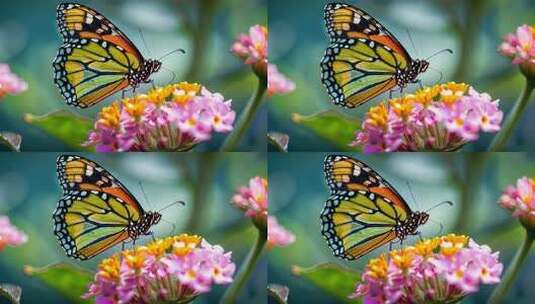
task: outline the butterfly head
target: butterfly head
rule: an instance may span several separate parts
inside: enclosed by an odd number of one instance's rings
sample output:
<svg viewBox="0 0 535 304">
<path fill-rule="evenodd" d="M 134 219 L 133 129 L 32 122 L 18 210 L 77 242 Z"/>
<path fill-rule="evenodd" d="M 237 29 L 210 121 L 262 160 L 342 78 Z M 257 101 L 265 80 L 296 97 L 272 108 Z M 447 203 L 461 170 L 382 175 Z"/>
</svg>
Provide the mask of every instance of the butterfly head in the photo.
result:
<svg viewBox="0 0 535 304">
<path fill-rule="evenodd" d="M 150 212 L 150 211 L 143 214 L 139 221 L 131 222 L 128 231 L 130 238 L 135 239 L 142 235 L 147 235 L 151 234 L 150 228 L 158 223 L 161 219 L 161 214 L 157 212 Z"/>
<path fill-rule="evenodd" d="M 143 77 L 142 77 L 141 81 L 147 84 L 150 80 L 149 79 L 152 74 L 157 72 L 160 70 L 162 63 L 157 60 L 149 59 L 145 61 L 144 62 L 141 71 Z"/>
<path fill-rule="evenodd" d="M 416 82 L 419 75 L 423 73 L 427 70 L 429 66 L 429 62 L 425 60 L 421 60 L 417 59 L 412 64 L 409 71 L 408 77 L 410 82 Z"/>
</svg>

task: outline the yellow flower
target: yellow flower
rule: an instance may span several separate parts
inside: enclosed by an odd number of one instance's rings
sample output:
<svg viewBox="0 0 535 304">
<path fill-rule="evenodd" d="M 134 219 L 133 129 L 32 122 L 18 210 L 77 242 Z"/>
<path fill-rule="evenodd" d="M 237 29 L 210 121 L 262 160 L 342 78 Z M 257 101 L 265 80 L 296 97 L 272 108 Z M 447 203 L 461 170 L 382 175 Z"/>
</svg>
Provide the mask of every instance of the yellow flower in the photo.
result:
<svg viewBox="0 0 535 304">
<path fill-rule="evenodd" d="M 153 241 L 149 243 L 146 247 L 147 247 L 147 251 L 149 254 L 158 258 L 162 256 L 167 253 L 168 250 L 172 247 L 174 240 L 172 237 L 166 237 L 168 238 L 158 239 Z"/>
<path fill-rule="evenodd" d="M 174 254 L 178 256 L 184 256 L 190 253 L 192 249 L 196 248 L 201 242 L 202 241 L 202 237 L 195 235 L 194 235 L 183 234 L 178 236 L 174 237 L 173 250 Z"/>
<path fill-rule="evenodd" d="M 391 261 L 400 269 L 405 270 L 410 268 L 413 263 L 414 257 L 415 256 L 414 251 L 415 253 L 414 247 L 410 246 L 400 250 L 394 250 L 390 252 Z"/>
<path fill-rule="evenodd" d="M 401 119 L 405 121 L 409 118 L 411 114 L 413 109 L 413 105 L 414 95 L 408 95 L 403 97 L 391 99 L 389 103 L 392 108 L 392 109 Z"/>
<path fill-rule="evenodd" d="M 388 265 L 388 263 L 386 255 L 382 254 L 377 258 L 371 259 L 368 263 L 366 271 L 368 275 L 372 276 L 377 279 L 381 280 L 383 279 L 387 279 Z"/>
<path fill-rule="evenodd" d="M 123 108 L 133 117 L 137 119 L 138 119 L 144 114 L 145 106 L 145 99 L 146 101 L 145 95 L 137 95 L 136 97 L 132 98 L 127 98 L 122 101 Z"/>
<path fill-rule="evenodd" d="M 111 280 L 118 280 L 119 278 L 120 264 L 120 259 L 118 254 L 115 254 L 109 258 L 103 260 L 99 265 L 99 274 Z"/>
<path fill-rule="evenodd" d="M 432 102 L 436 101 L 436 99 L 440 92 L 441 88 L 439 85 L 434 85 L 436 86 L 427 87 L 417 90 L 415 94 L 414 95 L 414 101 L 421 104 L 425 107 L 426 107 L 430 106 Z"/>
<path fill-rule="evenodd" d="M 385 128 L 387 127 L 388 117 L 388 108 L 386 104 L 382 103 L 369 109 L 367 116 L 366 122 L 374 125 L 378 127 Z"/>
<path fill-rule="evenodd" d="M 147 96 L 148 101 L 155 104 L 155 105 L 160 106 L 164 104 L 173 91 L 173 86 L 171 85 L 167 85 L 169 86 L 161 87 L 157 87 L 152 89 L 148 91 Z"/>
<path fill-rule="evenodd" d="M 440 94 L 442 98 L 442 100 L 445 104 L 450 105 L 456 103 L 459 98 L 465 95 L 465 94 L 468 90 L 469 86 L 465 83 L 461 83 L 449 82 L 450 83 L 442 84 Z"/>
<path fill-rule="evenodd" d="M 122 252 L 124 260 L 128 265 L 130 268 L 135 269 L 141 269 L 144 264 L 148 252 L 146 247 L 142 246 L 135 248 L 131 250 L 126 250 Z"/>
<path fill-rule="evenodd" d="M 198 95 L 202 87 L 200 84 L 195 83 L 181 82 L 181 83 L 174 85 L 173 97 L 173 101 L 177 103 L 177 104 L 184 105 L 188 103 L 192 98 Z"/>
<path fill-rule="evenodd" d="M 415 249 L 416 254 L 425 258 L 431 256 L 439 247 L 441 242 L 440 238 L 431 238 L 433 239 L 429 239 L 418 241 L 414 247 Z"/>
<path fill-rule="evenodd" d="M 115 128 L 119 127 L 120 123 L 120 109 L 119 104 L 114 102 L 110 106 L 104 107 L 101 111 L 99 115 L 98 123 L 103 124 L 111 128 Z"/>
<path fill-rule="evenodd" d="M 442 237 L 441 236 L 440 253 L 447 256 L 451 256 L 456 254 L 459 250 L 465 247 L 468 242 L 469 238 L 467 236 L 461 235 L 450 234 Z"/>
</svg>

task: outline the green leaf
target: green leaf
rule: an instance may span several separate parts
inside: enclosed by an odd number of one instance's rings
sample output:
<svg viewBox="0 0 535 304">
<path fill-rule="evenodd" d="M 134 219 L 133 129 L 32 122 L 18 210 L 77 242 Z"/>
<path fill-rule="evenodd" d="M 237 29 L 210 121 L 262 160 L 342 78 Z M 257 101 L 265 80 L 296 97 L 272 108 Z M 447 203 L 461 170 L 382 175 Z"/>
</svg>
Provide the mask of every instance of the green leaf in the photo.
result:
<svg viewBox="0 0 535 304">
<path fill-rule="evenodd" d="M 269 144 L 270 144 L 275 147 L 278 151 L 283 152 L 287 152 L 290 137 L 286 134 L 277 132 L 269 132 L 267 136 Z"/>
<path fill-rule="evenodd" d="M 306 279 L 315 285 L 338 299 L 338 300 L 349 303 L 355 303 L 359 301 L 349 299 L 348 296 L 354 292 L 356 284 L 360 281 L 361 276 L 359 272 L 343 267 L 333 263 L 326 263 L 313 266 L 308 268 L 304 268 L 297 266 L 292 266 L 292 273 L 295 275 Z"/>
<path fill-rule="evenodd" d="M 27 275 L 38 279 L 50 287 L 56 290 L 73 303 L 91 303 L 91 301 L 81 299 L 81 296 L 87 292 L 89 284 L 93 279 L 93 275 L 90 271 L 82 269 L 70 264 L 63 263 L 59 263 L 39 268 L 34 268 L 30 266 L 25 266 L 24 271 Z"/>
<path fill-rule="evenodd" d="M 0 297 L 2 297 L 8 299 L 11 303 L 15 304 L 19 304 L 20 302 L 21 295 L 22 291 L 20 287 L 14 285 L 2 283 L 0 283 Z"/>
<path fill-rule="evenodd" d="M 93 122 L 88 118 L 76 115 L 70 112 L 63 110 L 54 112 L 41 116 L 37 116 L 30 114 L 25 115 L 24 120 L 28 123 L 37 127 L 66 144 L 70 147 L 79 150 L 93 150 L 83 147 L 82 145 L 87 139 L 90 131 L 93 127 Z"/>
<path fill-rule="evenodd" d="M 18 134 L 9 132 L 0 132 L 0 143 L 9 148 L 11 151 L 20 152 L 20 148 L 22 140 L 22 136 Z"/>
<path fill-rule="evenodd" d="M 289 288 L 286 286 L 281 285 L 277 284 L 268 284 L 267 291 L 268 291 L 268 295 L 275 299 L 278 303 L 282 304 L 286 304 L 288 301 L 289 292 L 290 292 Z"/>
<path fill-rule="evenodd" d="M 330 110 L 307 116 L 303 116 L 295 112 L 292 116 L 292 121 L 297 124 L 300 125 L 316 134 L 318 136 L 326 140 L 340 149 L 344 151 L 351 150 L 349 145 L 355 138 L 355 132 L 360 126 L 360 120 L 349 117 L 333 110 Z"/>
</svg>

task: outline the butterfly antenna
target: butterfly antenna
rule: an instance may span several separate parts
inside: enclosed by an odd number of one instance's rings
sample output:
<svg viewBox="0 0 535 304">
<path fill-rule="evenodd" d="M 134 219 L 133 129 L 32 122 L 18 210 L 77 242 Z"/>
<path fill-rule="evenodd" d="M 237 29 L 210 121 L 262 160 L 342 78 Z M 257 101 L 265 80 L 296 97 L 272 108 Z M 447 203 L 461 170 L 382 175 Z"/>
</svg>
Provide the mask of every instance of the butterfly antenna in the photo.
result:
<svg viewBox="0 0 535 304">
<path fill-rule="evenodd" d="M 159 61 L 161 61 L 165 58 L 175 53 L 187 54 L 185 53 L 187 52 L 183 49 L 179 48 L 180 49 L 176 49 L 164 55 L 157 60 Z"/>
<path fill-rule="evenodd" d="M 141 181 L 140 180 L 139 185 L 141 190 L 146 203 L 150 206 L 151 204 L 145 191 L 143 185 Z"/>
<path fill-rule="evenodd" d="M 412 199 L 415 205 L 418 205 L 418 201 L 416 199 L 409 181 L 406 181 L 406 184 L 407 186 Z"/>
<path fill-rule="evenodd" d="M 437 56 L 438 55 L 446 52 L 450 54 L 453 54 L 453 51 L 450 49 L 446 48 L 436 52 L 430 56 L 425 59 L 427 61 L 428 61 L 433 57 Z"/>
<path fill-rule="evenodd" d="M 417 57 L 419 57 L 419 53 L 417 48 L 416 47 L 411 34 L 408 28 L 405 29 L 409 38 L 409 39 Z"/>
<path fill-rule="evenodd" d="M 152 57 L 152 53 L 150 48 L 149 48 L 147 43 L 144 37 L 142 30 L 139 27 L 138 29 L 139 33 L 142 40 L 144 46 L 150 56 Z"/>
<path fill-rule="evenodd" d="M 439 203 L 434 206 L 433 206 L 425 211 L 425 213 L 429 213 L 432 210 L 441 206 L 446 205 L 453 206 L 453 202 L 449 201 L 444 201 L 440 203 Z"/>
<path fill-rule="evenodd" d="M 181 201 L 178 201 L 174 202 L 166 206 L 159 210 L 158 209 L 158 213 L 160 213 L 166 209 L 170 208 L 171 207 L 176 205 L 180 205 L 185 206 L 186 204 L 185 202 Z"/>
</svg>

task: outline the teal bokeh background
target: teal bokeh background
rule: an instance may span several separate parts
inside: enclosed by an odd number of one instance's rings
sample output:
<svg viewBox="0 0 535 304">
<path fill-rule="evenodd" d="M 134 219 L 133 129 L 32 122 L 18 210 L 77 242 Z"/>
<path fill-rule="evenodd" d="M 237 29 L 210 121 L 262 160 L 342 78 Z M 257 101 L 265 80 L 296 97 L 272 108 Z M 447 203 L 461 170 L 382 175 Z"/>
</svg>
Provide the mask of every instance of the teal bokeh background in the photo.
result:
<svg viewBox="0 0 535 304">
<path fill-rule="evenodd" d="M 228 251 L 232 251 L 233 260 L 238 267 L 255 241 L 257 231 L 243 213 L 230 204 L 231 197 L 239 187 L 247 184 L 252 176 L 267 176 L 266 156 L 262 154 L 244 153 L 210 154 L 206 153 L 186 154 L 127 153 L 112 155 L 80 154 L 98 163 L 108 170 L 132 192 L 146 210 L 158 210 L 177 200 L 186 201 L 186 207 L 175 206 L 164 210 L 162 220 L 153 230 L 158 238 L 180 233 L 197 233 L 213 244 L 220 244 Z M 74 263 L 83 268 L 94 270 L 100 260 L 121 249 L 119 245 L 88 261 L 83 262 L 70 259 L 64 253 L 53 233 L 52 215 L 61 193 L 56 177 L 55 164 L 57 153 L 0 153 L 0 215 L 8 215 L 13 224 L 29 235 L 29 242 L 19 247 L 7 247 L 0 254 L 0 281 L 21 286 L 23 291 L 22 303 L 68 303 L 62 296 L 39 281 L 23 274 L 23 266 L 28 265 L 39 267 L 59 262 Z M 265 287 L 267 283 L 267 259 L 262 259 L 241 294 L 240 303 L 264 303 L 266 299 Z M 196 303 L 217 303 L 226 286 L 215 286 L 213 292 L 199 298 Z M 205 195 L 203 200 L 197 203 L 196 192 Z M 150 242 L 150 237 L 140 238 L 140 243 Z M 140 183 L 147 195 L 148 201 L 144 197 Z"/>
<path fill-rule="evenodd" d="M 97 10 L 117 25 L 134 43 L 146 58 L 159 58 L 180 47 L 186 51 L 186 55 L 174 54 L 163 59 L 163 69 L 154 75 L 155 84 L 162 85 L 185 80 L 204 84 L 209 90 L 222 93 L 227 99 L 233 99 L 233 108 L 239 113 L 255 89 L 256 79 L 251 70 L 229 51 L 237 33 L 247 32 L 251 25 L 267 23 L 267 0 L 212 0 L 192 1 L 170 0 L 145 1 L 137 0 L 122 0 L 112 1 L 97 0 L 93 1 L 77 1 Z M 29 83 L 29 90 L 18 96 L 6 96 L 0 104 L 0 130 L 7 130 L 22 134 L 23 138 L 22 151 L 70 151 L 63 144 L 34 127 L 26 124 L 23 120 L 24 113 L 40 115 L 62 109 L 69 110 L 94 119 L 99 109 L 120 97 L 121 92 L 89 109 L 81 110 L 66 105 L 53 82 L 52 61 L 61 42 L 56 25 L 56 6 L 60 1 L 7 0 L 2 2 L 0 13 L 0 63 L 8 63 L 13 71 Z M 241 151 L 265 151 L 266 111 L 259 114 L 239 149 Z M 196 148 L 201 151 L 214 151 L 221 143 L 226 135 L 218 135 L 211 141 Z M 140 87 L 137 92 L 144 91 L 150 88 L 150 84 Z M 210 11 L 202 11 L 203 4 L 210 7 Z M 198 66 L 198 72 L 192 72 L 192 66 Z M 202 47 L 196 47 L 202 39 Z M 172 72 L 176 74 L 174 80 Z"/>
<path fill-rule="evenodd" d="M 430 220 L 420 229 L 423 239 L 447 233 L 466 234 L 480 244 L 487 244 L 495 251 L 500 251 L 500 261 L 507 267 L 523 238 L 523 231 L 519 223 L 504 209 L 499 206 L 497 202 L 503 190 L 521 177 L 535 175 L 535 155 L 520 153 L 501 153 L 491 154 L 468 153 L 462 154 L 397 153 L 377 156 L 368 156 L 356 154 L 346 154 L 363 161 L 377 171 L 397 189 L 413 210 L 424 211 L 443 201 L 453 201 L 453 207 L 442 206 L 430 211 Z M 293 265 L 306 267 L 329 262 L 336 263 L 361 272 L 368 260 L 388 250 L 388 246 L 383 246 L 358 260 L 350 262 L 334 257 L 321 233 L 319 216 L 330 193 L 324 181 L 323 158 L 330 153 L 294 153 L 286 154 L 269 153 L 270 214 L 277 216 L 279 223 L 296 234 L 296 242 L 288 247 L 272 249 L 269 256 L 268 282 L 290 286 L 289 303 L 336 303 L 335 299 L 305 279 L 292 275 L 291 269 Z M 535 293 L 535 284 L 532 279 L 532 268 L 535 264 L 535 256 L 531 253 L 508 295 L 506 303 L 531 303 Z M 484 285 L 479 292 L 466 298 L 462 303 L 483 303 L 487 301 L 493 286 Z M 419 238 L 410 236 L 403 245 L 413 244 Z M 398 249 L 399 243 L 391 246 Z"/>
<path fill-rule="evenodd" d="M 520 93 L 524 82 L 518 68 L 511 64 L 510 60 L 498 54 L 497 49 L 505 34 L 515 31 L 520 24 L 532 24 L 535 19 L 535 2 L 527 0 L 509 1 L 462 0 L 458 1 L 440 0 L 406 0 L 402 1 L 388 0 L 381 1 L 365 0 L 337 1 L 353 4 L 363 9 L 384 24 L 406 48 L 413 58 L 426 58 L 436 52 L 448 48 L 453 50 L 453 56 L 446 53 L 432 58 L 429 70 L 421 76 L 424 85 L 432 85 L 439 82 L 452 81 L 464 82 L 471 85 L 480 92 L 487 92 L 495 99 L 501 99 L 501 109 L 507 113 Z M 293 151 L 338 151 L 330 142 L 317 137 L 314 133 L 292 122 L 291 114 L 309 115 L 331 109 L 362 120 L 368 108 L 389 97 L 387 92 L 357 109 L 346 110 L 331 103 L 330 99 L 321 83 L 319 63 L 329 42 L 324 28 L 323 8 L 326 3 L 335 1 L 315 0 L 304 2 L 300 1 L 269 0 L 270 60 L 277 64 L 280 71 L 296 82 L 297 90 L 287 95 L 274 97 L 269 107 L 268 130 L 290 134 L 289 149 Z M 535 116 L 535 107 L 529 106 L 511 139 L 506 151 L 526 151 L 535 149 L 535 139 L 532 135 L 535 129 L 529 118 Z M 492 138 L 488 133 L 478 141 L 465 147 L 466 151 L 485 151 Z M 419 85 L 410 85 L 405 92 L 413 92 Z M 356 131 L 360 123 L 354 126 Z"/>
</svg>

